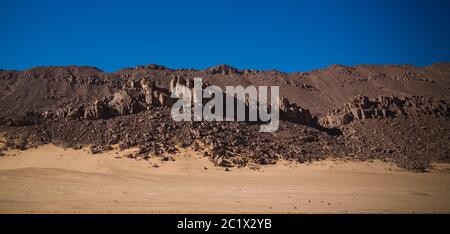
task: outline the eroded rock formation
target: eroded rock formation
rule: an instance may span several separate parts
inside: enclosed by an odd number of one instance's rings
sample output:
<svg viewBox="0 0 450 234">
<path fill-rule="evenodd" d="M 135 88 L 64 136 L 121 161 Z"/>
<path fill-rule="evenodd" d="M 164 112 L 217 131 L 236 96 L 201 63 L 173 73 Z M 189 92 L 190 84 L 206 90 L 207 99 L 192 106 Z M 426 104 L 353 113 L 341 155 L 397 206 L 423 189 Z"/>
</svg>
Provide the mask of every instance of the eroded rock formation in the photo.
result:
<svg viewBox="0 0 450 234">
<path fill-rule="evenodd" d="M 349 123 L 355 120 L 360 120 L 372 118 L 390 118 L 406 116 L 429 115 L 434 115 L 448 119 L 450 116 L 450 110 L 449 106 L 445 101 L 439 100 L 434 100 L 431 98 L 414 96 L 410 97 L 381 96 L 371 99 L 366 96 L 358 96 L 353 98 L 343 106 L 330 110 L 326 116 L 321 119 L 321 121 L 324 125 L 332 127 L 338 127 Z"/>
<path fill-rule="evenodd" d="M 304 162 L 324 159 L 328 157 L 362 160 L 376 159 L 395 163 L 404 168 L 415 170 L 426 170 L 432 161 L 450 162 L 450 129 L 448 101 L 450 65 L 444 63 L 422 68 L 400 65 L 385 65 L 381 66 L 363 65 L 354 67 L 340 66 L 331 66 L 327 69 L 298 73 L 286 73 L 275 71 L 240 70 L 224 65 L 204 70 L 184 69 L 171 69 L 156 65 L 139 66 L 135 68 L 126 68 L 114 73 L 106 73 L 91 67 L 43 67 L 22 71 L 0 71 L 0 133 L 4 134 L 6 140 L 2 148 L 26 149 L 37 145 L 51 143 L 66 147 L 80 148 L 89 145 L 93 153 L 110 150 L 113 145 L 123 149 L 134 147 L 140 148 L 139 152 L 128 157 L 146 159 L 155 156 L 167 161 L 181 148 L 190 148 L 211 159 L 216 165 L 225 167 L 240 166 L 256 167 L 260 164 L 270 164 L 282 159 Z M 174 122 L 170 115 L 170 107 L 175 99 L 169 97 L 178 83 L 193 88 L 193 77 L 203 77 L 204 86 L 213 84 L 218 86 L 279 85 L 282 97 L 280 101 L 280 129 L 273 133 L 259 133 L 259 123 L 235 122 Z M 327 128 L 338 128 L 338 134 L 330 134 Z M 364 94 L 347 101 L 349 97 L 354 97 L 360 90 Z"/>
</svg>

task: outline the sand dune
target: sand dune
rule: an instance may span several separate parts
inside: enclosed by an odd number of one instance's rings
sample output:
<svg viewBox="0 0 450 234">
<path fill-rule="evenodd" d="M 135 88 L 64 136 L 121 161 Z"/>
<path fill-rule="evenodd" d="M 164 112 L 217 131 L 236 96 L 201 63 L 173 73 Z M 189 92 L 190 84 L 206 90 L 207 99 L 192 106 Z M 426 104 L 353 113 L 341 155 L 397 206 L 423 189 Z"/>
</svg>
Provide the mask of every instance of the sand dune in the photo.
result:
<svg viewBox="0 0 450 234">
<path fill-rule="evenodd" d="M 187 151 L 174 155 L 176 161 L 162 162 L 156 159 L 150 161 L 130 159 L 125 156 L 135 149 L 124 151 L 112 151 L 103 154 L 93 155 L 84 150 L 63 149 L 50 144 L 25 151 L 6 150 L 6 156 L 0 158 L 0 212 L 38 213 L 57 212 L 68 213 L 79 212 L 83 213 L 102 212 L 124 213 L 131 212 L 167 213 L 178 212 L 265 212 L 330 213 L 429 212 L 450 212 L 450 180 L 449 165 L 435 164 L 429 173 L 412 173 L 382 162 L 358 162 L 324 161 L 307 164 L 300 164 L 282 161 L 273 166 L 261 166 L 259 170 L 252 170 L 248 168 L 226 170 L 214 166 L 208 159 Z M 160 167 L 152 167 L 155 162 Z"/>
</svg>

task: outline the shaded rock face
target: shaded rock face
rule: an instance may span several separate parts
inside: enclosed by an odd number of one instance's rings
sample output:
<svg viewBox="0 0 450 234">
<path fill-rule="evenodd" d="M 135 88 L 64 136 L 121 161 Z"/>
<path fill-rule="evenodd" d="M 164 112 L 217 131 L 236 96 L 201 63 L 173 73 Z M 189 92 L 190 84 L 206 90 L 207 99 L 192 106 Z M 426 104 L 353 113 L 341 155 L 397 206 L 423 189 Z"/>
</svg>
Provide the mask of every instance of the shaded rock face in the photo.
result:
<svg viewBox="0 0 450 234">
<path fill-rule="evenodd" d="M 295 123 L 304 125 L 312 127 L 317 127 L 318 125 L 318 118 L 312 115 L 308 109 L 305 109 L 300 107 L 296 104 L 294 103 L 290 103 L 288 99 L 286 98 L 280 98 L 280 119 L 288 121 Z"/>
<path fill-rule="evenodd" d="M 138 102 L 135 98 L 130 95 L 125 91 L 120 91 L 122 92 L 115 93 L 113 96 L 111 101 L 109 101 L 108 106 L 118 114 L 116 115 L 123 115 L 134 114 L 139 112 L 144 108 Z"/>
<path fill-rule="evenodd" d="M 450 64 L 438 64 L 423 68 L 408 66 L 331 66 L 327 69 L 291 74 L 273 71 L 240 70 L 224 65 L 203 70 L 183 69 L 174 70 L 157 65 L 141 66 L 122 70 L 115 73 L 106 73 L 91 67 L 50 67 L 36 68 L 25 71 L 0 71 L 0 132 L 6 136 L 5 148 L 27 149 L 41 144 L 52 143 L 66 147 L 78 148 L 90 144 L 92 153 L 110 150 L 112 145 L 118 145 L 121 150 L 137 146 L 140 152 L 129 156 L 135 158 L 159 157 L 165 161 L 181 148 L 189 148 L 207 157 L 218 166 L 227 167 L 253 166 L 276 163 L 280 159 L 292 160 L 303 163 L 328 158 L 340 158 L 362 160 L 376 159 L 393 163 L 411 170 L 426 170 L 431 162 L 450 162 L 450 131 L 448 99 Z M 237 122 L 174 122 L 170 115 L 170 108 L 174 101 L 170 95 L 176 85 L 181 84 L 193 88 L 193 77 L 203 77 L 205 87 L 213 84 L 218 86 L 279 85 L 282 97 L 280 101 L 280 129 L 273 133 L 259 133 L 259 123 Z M 355 96 L 354 90 L 362 90 L 364 95 Z M 407 97 L 392 96 L 392 94 L 407 93 Z M 338 134 L 329 134 L 329 129 L 338 130 Z"/>
<path fill-rule="evenodd" d="M 450 117 L 450 110 L 449 106 L 445 101 L 439 100 L 434 100 L 431 98 L 411 96 L 402 98 L 391 96 L 381 96 L 371 99 L 366 96 L 358 96 L 353 98 L 347 103 L 340 107 L 330 110 L 328 114 L 321 119 L 321 123 L 327 126 L 334 127 L 338 127 L 349 123 L 355 120 L 360 120 L 374 118 L 392 118 L 406 116 L 429 115 L 438 116 L 447 119 Z"/>
<path fill-rule="evenodd" d="M 107 99 L 104 99 L 100 100 L 96 100 L 91 104 L 85 107 L 85 110 L 83 116 L 86 119 L 91 119 L 89 120 L 98 119 L 107 118 L 114 115 L 113 114 L 108 105 L 108 101 Z M 65 117 L 60 115 L 59 115 L 57 114 L 58 117 Z"/>
<path fill-rule="evenodd" d="M 0 125 L 15 126 L 28 126 L 38 124 L 41 120 L 41 116 L 39 113 L 31 112 L 26 112 L 24 115 L 20 116 L 8 117 L 4 118 L 0 118 Z"/>
</svg>

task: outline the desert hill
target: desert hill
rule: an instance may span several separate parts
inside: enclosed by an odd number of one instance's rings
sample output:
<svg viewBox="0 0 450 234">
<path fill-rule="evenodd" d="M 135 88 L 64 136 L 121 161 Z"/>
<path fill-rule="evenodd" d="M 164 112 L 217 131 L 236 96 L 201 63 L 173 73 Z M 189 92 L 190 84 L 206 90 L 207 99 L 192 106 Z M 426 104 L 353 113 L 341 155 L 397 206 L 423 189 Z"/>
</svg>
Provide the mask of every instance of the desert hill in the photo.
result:
<svg viewBox="0 0 450 234">
<path fill-rule="evenodd" d="M 426 170 L 429 161 L 450 162 L 449 136 L 450 63 L 440 63 L 424 67 L 417 67 L 409 65 L 365 65 L 353 66 L 333 65 L 326 68 L 307 72 L 286 73 L 274 70 L 267 71 L 241 70 L 223 64 L 202 70 L 188 69 L 171 69 L 155 64 L 122 69 L 116 72 L 108 73 L 94 67 L 83 66 L 51 67 L 38 67 L 23 71 L 0 70 L 0 130 L 5 133 L 7 141 L 6 147 L 24 149 L 46 143 L 54 143 L 75 148 L 90 144 L 93 153 L 109 150 L 113 144 L 119 144 L 121 148 L 140 147 L 140 152 L 130 157 L 146 158 L 151 157 L 169 158 L 179 147 L 190 148 L 200 151 L 218 165 L 227 167 L 274 163 L 279 159 L 295 160 L 301 162 L 336 157 L 355 159 L 378 159 L 394 162 L 405 168 L 417 170 Z M 282 122 L 278 132 L 267 134 L 257 132 L 257 126 L 245 123 L 174 123 L 169 114 L 171 82 L 188 82 L 195 77 L 202 77 L 205 82 L 223 87 L 229 85 L 279 86 L 282 99 Z"/>
</svg>

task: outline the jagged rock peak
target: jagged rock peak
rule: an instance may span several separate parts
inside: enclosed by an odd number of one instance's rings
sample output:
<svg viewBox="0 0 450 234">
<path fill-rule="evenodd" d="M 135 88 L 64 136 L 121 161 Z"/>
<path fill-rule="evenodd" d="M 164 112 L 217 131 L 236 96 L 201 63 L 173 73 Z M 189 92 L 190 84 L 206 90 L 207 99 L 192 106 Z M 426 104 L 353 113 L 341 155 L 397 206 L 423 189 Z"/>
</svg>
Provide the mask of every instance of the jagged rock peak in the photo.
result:
<svg viewBox="0 0 450 234">
<path fill-rule="evenodd" d="M 205 69 L 207 70 L 204 70 L 208 73 L 213 74 L 221 74 L 225 75 L 234 74 L 240 74 L 241 72 L 241 71 L 235 68 L 228 65 L 222 64 Z"/>
</svg>

